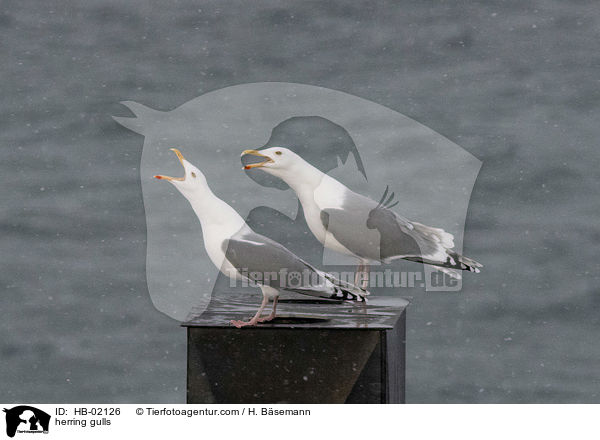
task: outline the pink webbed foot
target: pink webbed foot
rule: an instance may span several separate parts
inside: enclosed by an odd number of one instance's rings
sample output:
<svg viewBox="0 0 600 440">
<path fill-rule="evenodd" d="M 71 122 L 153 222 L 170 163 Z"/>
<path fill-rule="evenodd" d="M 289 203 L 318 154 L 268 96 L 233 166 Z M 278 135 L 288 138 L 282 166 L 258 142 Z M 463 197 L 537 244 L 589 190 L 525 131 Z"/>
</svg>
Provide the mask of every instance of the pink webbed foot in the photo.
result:
<svg viewBox="0 0 600 440">
<path fill-rule="evenodd" d="M 268 317 L 260 318 L 258 320 L 259 323 L 269 322 L 273 320 L 275 317 L 275 315 L 269 315 Z"/>
<path fill-rule="evenodd" d="M 241 328 L 247 326 L 252 326 L 256 325 L 259 321 L 258 319 L 252 319 L 249 321 L 233 320 L 229 322 L 237 328 Z"/>
</svg>

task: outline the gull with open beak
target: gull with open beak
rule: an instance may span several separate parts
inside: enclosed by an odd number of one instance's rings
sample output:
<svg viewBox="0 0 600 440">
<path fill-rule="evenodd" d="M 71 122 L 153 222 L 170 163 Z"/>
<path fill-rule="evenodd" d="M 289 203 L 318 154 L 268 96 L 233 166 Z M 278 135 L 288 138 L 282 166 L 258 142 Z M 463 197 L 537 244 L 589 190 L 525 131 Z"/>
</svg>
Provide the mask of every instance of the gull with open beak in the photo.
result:
<svg viewBox="0 0 600 440">
<path fill-rule="evenodd" d="M 351 284 L 337 279 L 332 275 L 317 269 L 297 256 L 279 243 L 253 231 L 236 211 L 212 192 L 203 173 L 195 166 L 185 159 L 179 150 L 171 149 L 176 154 L 184 168 L 184 177 L 177 178 L 156 174 L 157 179 L 168 180 L 187 199 L 201 223 L 205 249 L 213 264 L 225 275 L 235 280 L 245 279 L 257 285 L 262 290 L 263 300 L 256 314 L 248 321 L 230 321 L 238 328 L 273 320 L 276 315 L 277 300 L 281 291 L 289 291 L 322 298 L 363 301 L 368 292 Z M 273 300 L 272 313 L 267 317 L 261 317 L 269 299 Z"/>
<path fill-rule="evenodd" d="M 244 169 L 260 169 L 283 180 L 296 194 L 302 206 L 308 227 L 316 238 L 327 248 L 357 258 L 359 263 L 354 283 L 365 289 L 368 285 L 368 263 L 372 261 L 387 263 L 398 258 L 430 265 L 454 278 L 460 278 L 461 269 L 479 273 L 481 264 L 454 251 L 454 236 L 441 229 L 427 226 L 407 219 L 392 211 L 394 193 L 388 195 L 387 187 L 379 203 L 369 198 L 354 192 L 340 182 L 321 171 L 287 148 L 272 147 L 261 150 L 244 150 L 242 156 L 251 155 L 263 160 L 244 166 Z"/>
</svg>

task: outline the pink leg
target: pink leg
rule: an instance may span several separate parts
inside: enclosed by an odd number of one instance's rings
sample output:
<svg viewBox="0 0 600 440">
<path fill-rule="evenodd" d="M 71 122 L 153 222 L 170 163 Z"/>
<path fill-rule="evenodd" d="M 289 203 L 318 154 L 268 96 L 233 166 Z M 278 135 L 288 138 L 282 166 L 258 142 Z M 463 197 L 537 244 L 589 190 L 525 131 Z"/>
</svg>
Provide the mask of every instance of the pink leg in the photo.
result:
<svg viewBox="0 0 600 440">
<path fill-rule="evenodd" d="M 278 296 L 277 296 L 274 298 L 272 311 L 271 313 L 268 317 L 264 318 L 260 318 L 259 317 L 258 322 L 267 322 L 271 321 L 275 318 L 276 314 L 276 308 L 278 300 Z"/>
<path fill-rule="evenodd" d="M 261 305 L 258 310 L 254 317 L 252 319 L 248 321 L 234 320 L 230 321 L 231 324 L 238 328 L 240 328 L 246 326 L 252 326 L 256 325 L 259 321 L 259 318 L 263 311 L 267 303 L 268 299 L 267 295 L 263 295 L 263 299 Z"/>
<path fill-rule="evenodd" d="M 364 268 L 365 266 L 362 261 L 361 261 L 357 267 L 355 274 L 355 278 L 354 283 L 355 286 L 360 286 L 362 283 L 362 275 L 364 272 Z"/>
<path fill-rule="evenodd" d="M 368 289 L 369 285 L 369 275 L 370 277 L 369 265 L 365 264 L 363 266 L 363 273 L 361 289 Z"/>
</svg>

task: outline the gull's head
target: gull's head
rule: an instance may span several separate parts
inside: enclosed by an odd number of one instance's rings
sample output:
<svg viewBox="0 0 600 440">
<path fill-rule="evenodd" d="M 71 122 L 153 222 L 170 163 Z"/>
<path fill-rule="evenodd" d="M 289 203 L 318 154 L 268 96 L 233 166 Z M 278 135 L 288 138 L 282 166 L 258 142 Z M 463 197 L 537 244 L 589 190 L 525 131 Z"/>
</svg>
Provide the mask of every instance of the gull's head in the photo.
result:
<svg viewBox="0 0 600 440">
<path fill-rule="evenodd" d="M 299 166 L 306 163 L 301 157 L 289 149 L 281 147 L 271 147 L 259 151 L 257 150 L 246 150 L 242 152 L 242 156 L 250 155 L 256 157 L 257 161 L 253 163 L 249 163 L 244 166 L 244 170 L 259 168 L 270 174 L 278 176 L 284 175 L 294 170 L 298 170 Z"/>
<path fill-rule="evenodd" d="M 203 191 L 207 188 L 207 182 L 205 176 L 199 169 L 184 158 L 181 152 L 177 149 L 171 148 L 178 158 L 184 169 L 184 177 L 173 177 L 162 175 L 155 175 L 154 177 L 161 180 L 165 180 L 171 183 L 187 198 Z"/>
</svg>

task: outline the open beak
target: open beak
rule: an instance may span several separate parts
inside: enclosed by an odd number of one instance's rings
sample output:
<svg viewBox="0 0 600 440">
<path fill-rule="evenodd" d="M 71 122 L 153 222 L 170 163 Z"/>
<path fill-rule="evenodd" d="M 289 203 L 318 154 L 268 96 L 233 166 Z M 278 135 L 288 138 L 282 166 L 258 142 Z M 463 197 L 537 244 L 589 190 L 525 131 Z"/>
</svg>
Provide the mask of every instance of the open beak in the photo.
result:
<svg viewBox="0 0 600 440">
<path fill-rule="evenodd" d="M 241 154 L 241 156 L 247 155 L 252 155 L 262 157 L 266 159 L 262 162 L 255 163 L 246 165 L 242 168 L 246 170 L 259 167 L 263 167 L 266 163 L 274 162 L 271 158 L 263 154 L 256 150 L 244 150 Z"/>
<path fill-rule="evenodd" d="M 170 181 L 184 181 L 186 176 L 178 178 L 162 175 L 155 175 L 154 177 L 158 179 L 162 179 Z M 170 150 L 174 152 L 177 156 L 181 164 L 184 165 L 184 160 L 185 160 L 182 154 L 179 150 L 175 148 L 171 148 Z"/>
</svg>

